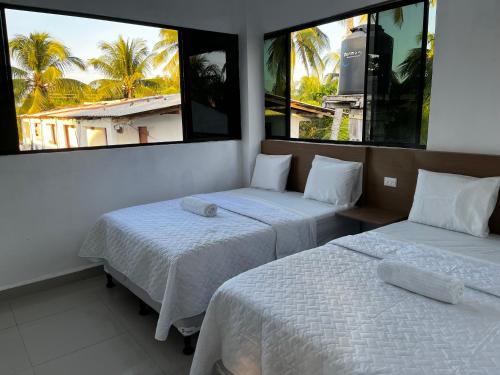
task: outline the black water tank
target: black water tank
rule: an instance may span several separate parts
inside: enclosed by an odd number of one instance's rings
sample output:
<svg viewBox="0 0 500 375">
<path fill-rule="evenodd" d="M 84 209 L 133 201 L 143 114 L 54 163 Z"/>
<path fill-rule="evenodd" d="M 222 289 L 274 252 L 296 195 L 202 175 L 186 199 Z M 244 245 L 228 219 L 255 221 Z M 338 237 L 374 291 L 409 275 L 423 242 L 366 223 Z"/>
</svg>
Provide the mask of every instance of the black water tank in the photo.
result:
<svg viewBox="0 0 500 375">
<path fill-rule="evenodd" d="M 367 25 L 361 25 L 351 29 L 352 33 L 343 40 L 341 45 L 340 68 L 338 91 L 338 95 L 349 95 L 364 94 L 364 84 L 366 53 L 366 43 Z"/>
<path fill-rule="evenodd" d="M 345 38 L 341 45 L 341 60 L 338 90 L 338 95 L 358 95 L 364 93 L 366 52 L 367 25 L 361 25 L 351 29 L 352 33 Z M 371 76 L 376 76 L 379 90 L 385 91 L 389 85 L 392 76 L 393 38 L 384 32 L 383 28 L 379 25 L 371 25 L 370 48 L 374 50 L 370 52 L 369 65 L 369 81 Z"/>
</svg>

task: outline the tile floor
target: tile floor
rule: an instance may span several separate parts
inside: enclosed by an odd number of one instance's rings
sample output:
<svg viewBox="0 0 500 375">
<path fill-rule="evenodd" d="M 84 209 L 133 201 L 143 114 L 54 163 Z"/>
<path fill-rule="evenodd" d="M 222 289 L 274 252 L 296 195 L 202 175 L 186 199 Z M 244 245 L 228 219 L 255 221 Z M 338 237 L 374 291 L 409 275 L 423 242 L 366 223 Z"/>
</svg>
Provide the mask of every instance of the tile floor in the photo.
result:
<svg viewBox="0 0 500 375">
<path fill-rule="evenodd" d="M 120 285 L 112 289 L 106 289 L 104 276 L 88 279 L 38 293 L 16 298 L 0 300 L 0 375 L 74 375 L 125 374 L 129 375 L 170 374 L 188 374 L 192 356 L 186 356 L 181 353 L 183 345 L 182 336 L 173 328 L 167 342 L 159 342 L 154 339 L 155 322 L 157 315 L 153 313 L 147 316 L 139 316 L 138 311 L 138 299 Z"/>
</svg>

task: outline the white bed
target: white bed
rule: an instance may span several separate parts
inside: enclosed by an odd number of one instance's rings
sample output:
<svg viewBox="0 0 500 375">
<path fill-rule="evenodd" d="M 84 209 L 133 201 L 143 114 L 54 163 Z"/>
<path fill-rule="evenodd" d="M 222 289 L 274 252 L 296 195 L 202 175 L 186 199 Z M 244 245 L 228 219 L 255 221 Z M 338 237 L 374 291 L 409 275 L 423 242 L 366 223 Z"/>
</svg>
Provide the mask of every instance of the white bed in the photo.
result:
<svg viewBox="0 0 500 375">
<path fill-rule="evenodd" d="M 182 210 L 178 200 L 172 200 L 118 210 L 104 215 L 90 232 L 80 251 L 80 256 L 96 261 L 104 261 L 106 270 L 139 297 L 160 313 L 155 337 L 160 340 L 166 340 L 170 326 L 174 323 L 185 336 L 190 335 L 199 330 L 201 323 L 200 315 L 205 311 L 212 295 L 223 282 L 245 271 L 276 259 L 314 247 L 330 239 L 343 235 L 352 229 L 338 224 L 335 219 L 335 213 L 338 208 L 332 205 L 302 198 L 302 194 L 289 192 L 281 193 L 249 188 L 230 191 L 199 195 L 204 199 L 219 205 L 218 215 L 213 218 L 207 218 Z"/>
<path fill-rule="evenodd" d="M 347 236 L 320 247 L 267 264 L 238 276 L 223 284 L 214 295 L 206 314 L 191 371 L 192 375 L 211 374 L 214 368 L 224 373 L 241 374 L 468 374 L 500 374 L 500 251 L 500 236 L 491 235 L 484 239 L 414 223 L 403 222 L 354 236 Z M 394 258 L 428 270 L 452 274 L 464 280 L 466 287 L 463 301 L 456 305 L 445 304 L 384 283 L 376 276 L 376 268 L 381 259 Z"/>
</svg>

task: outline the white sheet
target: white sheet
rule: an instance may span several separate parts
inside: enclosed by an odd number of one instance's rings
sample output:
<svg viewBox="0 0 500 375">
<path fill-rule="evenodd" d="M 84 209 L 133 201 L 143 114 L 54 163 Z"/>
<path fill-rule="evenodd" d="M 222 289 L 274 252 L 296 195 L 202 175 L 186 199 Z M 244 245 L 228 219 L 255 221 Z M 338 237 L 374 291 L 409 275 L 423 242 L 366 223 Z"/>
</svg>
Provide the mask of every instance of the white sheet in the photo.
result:
<svg viewBox="0 0 500 375">
<path fill-rule="evenodd" d="M 165 340 L 172 323 L 180 319 L 194 316 L 204 312 L 214 291 L 226 280 L 245 271 L 283 256 L 315 246 L 314 222 L 308 218 L 294 212 L 253 200 L 249 200 L 230 193 L 214 193 L 202 195 L 203 199 L 219 204 L 218 216 L 211 218 L 204 217 L 182 210 L 179 199 L 123 209 L 103 215 L 88 235 L 80 251 L 80 256 L 100 260 L 105 259 L 108 264 L 146 292 L 154 301 L 162 303 L 156 333 L 156 339 Z"/>
<path fill-rule="evenodd" d="M 286 192 L 277 192 L 260 189 L 250 188 L 243 188 L 229 191 L 231 193 L 250 199 L 254 199 L 268 203 L 284 209 L 292 210 L 316 222 L 317 246 L 322 245 L 331 240 L 353 232 L 358 229 L 356 224 L 338 217 L 336 217 L 336 212 L 345 208 L 338 207 L 331 204 L 310 199 L 303 198 L 303 194 L 298 192 L 284 191 Z"/>
<path fill-rule="evenodd" d="M 214 295 L 206 314 L 191 371 L 191 375 L 210 374 L 215 362 L 222 358 L 224 366 L 234 374 L 334 374 L 339 375 L 416 374 L 499 374 L 500 364 L 500 265 L 470 259 L 427 246 L 398 241 L 379 233 L 373 232 L 336 240 L 341 246 L 332 243 L 273 262 L 240 275 L 223 284 Z M 384 283 L 375 274 L 381 258 L 396 259 L 424 269 L 450 274 L 461 278 L 467 286 L 463 301 L 456 305 L 445 304 Z"/>
<path fill-rule="evenodd" d="M 375 231 L 388 235 L 396 239 L 405 241 L 414 242 L 436 247 L 449 252 L 500 264 L 500 235 L 491 234 L 485 238 L 481 238 L 466 234 L 408 221 L 404 221 L 376 229 Z"/>
</svg>

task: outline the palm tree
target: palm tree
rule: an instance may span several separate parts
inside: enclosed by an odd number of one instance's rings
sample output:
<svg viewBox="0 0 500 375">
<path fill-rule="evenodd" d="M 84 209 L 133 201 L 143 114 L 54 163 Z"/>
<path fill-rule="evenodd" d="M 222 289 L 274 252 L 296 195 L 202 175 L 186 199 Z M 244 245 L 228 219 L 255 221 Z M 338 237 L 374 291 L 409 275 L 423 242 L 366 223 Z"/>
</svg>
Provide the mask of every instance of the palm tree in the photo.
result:
<svg viewBox="0 0 500 375">
<path fill-rule="evenodd" d="M 329 39 L 327 35 L 321 31 L 319 27 L 312 27 L 291 33 L 291 48 L 290 61 L 293 81 L 293 73 L 297 60 L 304 66 L 308 76 L 313 74 L 319 77 L 324 68 L 324 63 L 321 55 L 323 51 L 329 48 Z M 271 43 L 268 48 L 268 58 L 266 63 L 269 71 L 277 77 L 275 86 L 282 89 L 285 85 L 284 81 L 286 68 L 285 64 L 286 62 L 287 47 L 282 37 L 277 37 Z"/>
<path fill-rule="evenodd" d="M 329 47 L 329 37 L 318 28 L 320 27 L 312 27 L 291 33 L 291 70 L 293 73 L 297 58 L 301 62 L 305 69 L 308 76 L 312 73 L 319 77 L 324 68 L 324 64 L 321 53 Z"/>
<path fill-rule="evenodd" d="M 158 94 L 161 88 L 158 80 L 145 78 L 151 69 L 152 59 L 145 41 L 141 39 L 124 40 L 120 35 L 117 40 L 113 42 L 100 42 L 99 47 L 103 53 L 100 57 L 90 59 L 89 64 L 106 77 L 95 81 L 90 84 L 95 90 L 99 99 L 128 99 Z"/>
<path fill-rule="evenodd" d="M 9 41 L 10 53 L 17 66 L 12 68 L 14 91 L 18 113 L 34 113 L 50 109 L 55 106 L 55 99 L 63 97 L 75 100 L 82 99 L 86 85 L 82 82 L 64 77 L 65 73 L 75 67 L 84 71 L 85 65 L 82 60 L 72 55 L 69 49 L 60 42 L 51 37 L 48 33 L 41 32 L 39 33 L 30 33 L 29 36 L 17 35 Z"/>
<path fill-rule="evenodd" d="M 155 67 L 159 67 L 163 65 L 163 71 L 179 86 L 180 79 L 179 58 L 178 33 L 176 30 L 166 29 L 161 29 L 159 33 L 160 39 L 154 46 L 152 51 L 156 53 L 153 58 L 153 64 Z"/>
<path fill-rule="evenodd" d="M 330 72 L 326 74 L 323 78 L 324 82 L 326 83 L 330 83 L 334 81 L 338 76 L 340 72 L 340 59 L 341 57 L 339 52 L 337 51 L 329 51 L 323 58 L 325 68 L 331 67 L 331 68 Z"/>
</svg>

